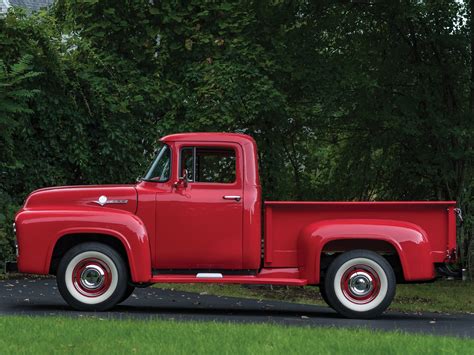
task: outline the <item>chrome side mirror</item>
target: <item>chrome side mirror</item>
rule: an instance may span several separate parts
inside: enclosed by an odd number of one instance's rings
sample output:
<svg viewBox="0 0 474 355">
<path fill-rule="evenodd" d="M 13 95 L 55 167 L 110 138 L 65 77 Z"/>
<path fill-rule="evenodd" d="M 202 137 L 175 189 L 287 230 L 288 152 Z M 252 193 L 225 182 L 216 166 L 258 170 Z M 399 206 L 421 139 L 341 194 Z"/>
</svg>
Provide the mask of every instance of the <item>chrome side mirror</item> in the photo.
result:
<svg viewBox="0 0 474 355">
<path fill-rule="evenodd" d="M 178 176 L 178 181 L 175 182 L 174 185 L 175 188 L 184 187 L 185 189 L 188 185 L 188 170 L 186 169 L 183 170 L 183 175 L 179 177 Z"/>
</svg>

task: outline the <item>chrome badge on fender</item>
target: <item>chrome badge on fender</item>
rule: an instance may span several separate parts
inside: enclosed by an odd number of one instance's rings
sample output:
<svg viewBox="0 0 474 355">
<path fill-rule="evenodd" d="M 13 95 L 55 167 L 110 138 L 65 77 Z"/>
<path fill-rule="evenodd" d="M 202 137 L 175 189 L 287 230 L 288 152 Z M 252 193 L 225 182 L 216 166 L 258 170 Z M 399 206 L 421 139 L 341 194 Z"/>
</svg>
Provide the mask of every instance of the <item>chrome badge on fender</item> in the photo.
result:
<svg viewBox="0 0 474 355">
<path fill-rule="evenodd" d="M 101 195 L 98 200 L 94 201 L 93 202 L 103 206 L 107 204 L 124 204 L 128 203 L 128 200 L 108 200 L 107 196 Z"/>
</svg>

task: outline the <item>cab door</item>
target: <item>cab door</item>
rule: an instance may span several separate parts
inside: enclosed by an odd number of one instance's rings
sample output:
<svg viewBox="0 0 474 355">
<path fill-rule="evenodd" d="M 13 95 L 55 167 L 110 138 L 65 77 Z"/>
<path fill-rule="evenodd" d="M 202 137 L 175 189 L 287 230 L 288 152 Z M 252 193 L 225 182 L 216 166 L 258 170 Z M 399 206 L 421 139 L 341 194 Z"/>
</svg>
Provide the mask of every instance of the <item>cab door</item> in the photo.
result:
<svg viewBox="0 0 474 355">
<path fill-rule="evenodd" d="M 243 182 L 242 178 L 243 167 L 241 146 L 234 143 L 219 143 L 187 142 L 185 143 L 176 143 L 174 151 L 176 155 L 174 172 L 175 180 L 172 192 L 161 196 L 157 194 L 156 219 L 156 260 L 158 269 L 190 269 L 199 270 L 242 269 Z"/>
</svg>

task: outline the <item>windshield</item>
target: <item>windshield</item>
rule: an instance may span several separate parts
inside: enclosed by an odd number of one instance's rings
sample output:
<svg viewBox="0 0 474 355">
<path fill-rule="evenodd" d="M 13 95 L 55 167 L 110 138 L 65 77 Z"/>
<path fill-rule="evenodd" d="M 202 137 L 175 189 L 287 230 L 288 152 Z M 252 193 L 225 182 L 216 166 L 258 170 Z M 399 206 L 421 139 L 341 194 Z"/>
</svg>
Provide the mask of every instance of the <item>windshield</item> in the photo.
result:
<svg viewBox="0 0 474 355">
<path fill-rule="evenodd" d="M 148 181 L 161 182 L 166 182 L 170 178 L 171 164 L 171 150 L 168 145 L 164 144 L 159 149 L 155 158 L 150 168 L 142 180 Z"/>
</svg>

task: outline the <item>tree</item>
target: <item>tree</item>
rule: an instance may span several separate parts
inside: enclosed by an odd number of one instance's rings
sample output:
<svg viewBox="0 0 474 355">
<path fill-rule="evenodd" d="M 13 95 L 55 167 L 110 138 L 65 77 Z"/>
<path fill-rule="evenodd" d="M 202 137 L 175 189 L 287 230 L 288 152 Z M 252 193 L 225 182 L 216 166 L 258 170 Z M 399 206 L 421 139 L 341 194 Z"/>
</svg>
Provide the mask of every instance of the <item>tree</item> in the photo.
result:
<svg viewBox="0 0 474 355">
<path fill-rule="evenodd" d="M 144 169 L 159 135 L 183 131 L 237 131 L 252 135 L 258 142 L 264 196 L 268 199 L 357 200 L 453 199 L 458 201 L 468 217 L 459 234 L 463 260 L 467 263 L 469 245 L 473 239 L 473 189 L 474 79 L 472 2 L 446 1 L 365 2 L 267 1 L 138 1 L 59 0 L 51 10 L 30 16 L 14 11 L 0 20 L 0 55 L 3 71 L 0 83 L 14 83 L 19 95 L 9 89 L 7 94 L 20 109 L 3 115 L 2 145 L 5 199 L 0 210 L 13 211 L 29 191 L 47 185 L 116 182 L 131 182 Z"/>
</svg>

